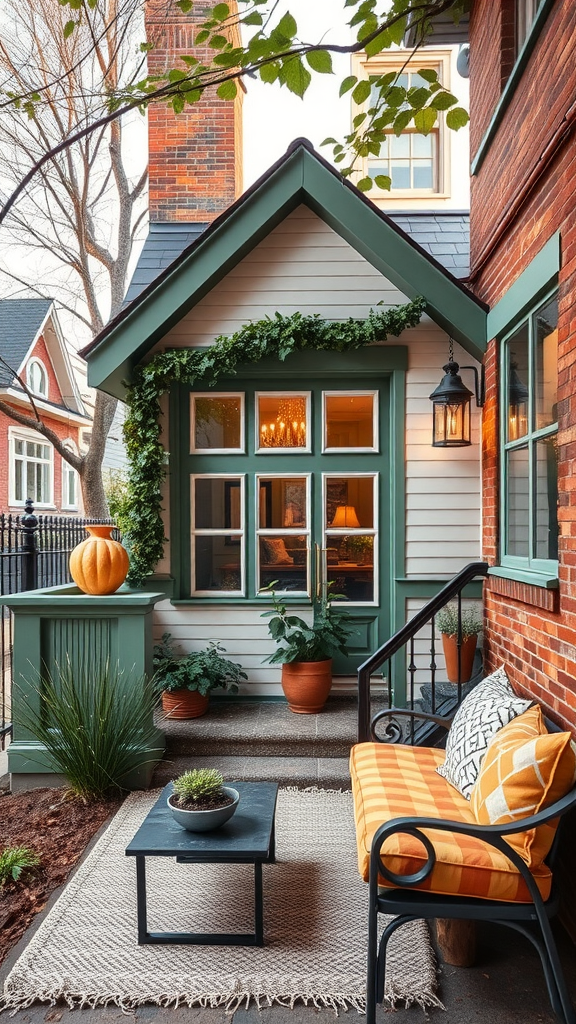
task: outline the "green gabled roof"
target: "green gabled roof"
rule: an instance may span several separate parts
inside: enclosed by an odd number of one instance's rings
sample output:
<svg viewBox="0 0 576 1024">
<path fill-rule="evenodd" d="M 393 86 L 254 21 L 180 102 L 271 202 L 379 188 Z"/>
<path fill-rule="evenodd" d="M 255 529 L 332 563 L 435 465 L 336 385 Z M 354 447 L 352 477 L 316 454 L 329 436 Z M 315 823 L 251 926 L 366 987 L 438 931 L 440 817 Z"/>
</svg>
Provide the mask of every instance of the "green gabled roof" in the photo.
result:
<svg viewBox="0 0 576 1024">
<path fill-rule="evenodd" d="M 426 313 L 478 360 L 485 353 L 487 307 L 346 180 L 304 140 L 297 140 L 277 163 L 197 239 L 94 339 L 81 353 L 88 361 L 88 384 L 123 398 L 123 381 L 130 378 L 132 368 L 207 293 L 266 236 L 298 206 L 304 203 L 410 299 L 420 295 L 426 300 Z"/>
</svg>

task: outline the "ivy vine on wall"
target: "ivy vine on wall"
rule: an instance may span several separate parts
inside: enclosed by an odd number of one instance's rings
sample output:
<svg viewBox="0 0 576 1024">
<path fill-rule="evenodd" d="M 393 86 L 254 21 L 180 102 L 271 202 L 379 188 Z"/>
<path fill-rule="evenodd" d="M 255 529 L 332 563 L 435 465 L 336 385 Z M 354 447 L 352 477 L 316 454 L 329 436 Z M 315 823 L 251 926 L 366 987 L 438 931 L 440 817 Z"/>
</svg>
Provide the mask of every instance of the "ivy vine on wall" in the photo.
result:
<svg viewBox="0 0 576 1024">
<path fill-rule="evenodd" d="M 398 337 L 404 330 L 418 325 L 424 309 L 424 299 L 416 298 L 413 302 L 379 311 L 371 310 L 366 320 L 326 321 L 318 315 L 305 316 L 297 312 L 289 317 L 276 313 L 274 317 L 248 324 L 231 336 L 220 335 L 209 348 L 176 349 L 156 354 L 148 363 L 137 366 L 127 393 L 128 412 L 124 427 L 124 434 L 130 467 L 127 493 L 117 517 L 130 553 L 130 569 L 127 581 L 133 587 L 141 586 L 162 556 L 165 539 L 161 511 L 161 487 L 165 472 L 165 450 L 161 442 L 161 416 L 160 399 L 173 383 L 211 387 L 224 377 L 232 376 L 239 365 L 256 363 L 270 356 L 283 362 L 290 354 L 307 350 L 349 352 L 391 336 Z"/>
</svg>

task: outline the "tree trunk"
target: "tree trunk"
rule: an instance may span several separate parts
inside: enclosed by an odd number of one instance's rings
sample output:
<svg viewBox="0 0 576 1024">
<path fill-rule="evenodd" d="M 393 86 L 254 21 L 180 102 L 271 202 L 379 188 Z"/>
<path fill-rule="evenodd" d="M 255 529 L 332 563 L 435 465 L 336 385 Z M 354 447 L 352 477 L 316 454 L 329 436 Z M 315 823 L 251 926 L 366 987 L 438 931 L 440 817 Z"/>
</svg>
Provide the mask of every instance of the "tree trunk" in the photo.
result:
<svg viewBox="0 0 576 1024">
<path fill-rule="evenodd" d="M 92 427 L 92 434 L 89 450 L 83 460 L 80 476 L 85 513 L 86 517 L 97 519 L 108 518 L 109 512 L 102 477 L 102 464 L 104 456 L 107 438 L 118 404 L 117 399 L 98 391 L 96 397 Z"/>
</svg>

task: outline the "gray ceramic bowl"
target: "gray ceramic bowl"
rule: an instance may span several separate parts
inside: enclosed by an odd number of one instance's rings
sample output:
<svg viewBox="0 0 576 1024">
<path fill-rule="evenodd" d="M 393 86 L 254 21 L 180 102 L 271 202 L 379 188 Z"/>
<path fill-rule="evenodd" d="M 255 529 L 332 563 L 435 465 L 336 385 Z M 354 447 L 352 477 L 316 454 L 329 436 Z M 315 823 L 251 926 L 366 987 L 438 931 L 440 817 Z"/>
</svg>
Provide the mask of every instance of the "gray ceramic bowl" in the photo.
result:
<svg viewBox="0 0 576 1024">
<path fill-rule="evenodd" d="M 239 802 L 239 792 L 231 787 L 223 786 L 223 791 L 232 798 L 234 802 L 223 807 L 209 810 L 191 810 L 183 809 L 173 805 L 169 796 L 168 805 L 176 821 L 186 830 L 196 832 L 211 831 L 221 826 L 232 817 L 236 810 Z"/>
</svg>

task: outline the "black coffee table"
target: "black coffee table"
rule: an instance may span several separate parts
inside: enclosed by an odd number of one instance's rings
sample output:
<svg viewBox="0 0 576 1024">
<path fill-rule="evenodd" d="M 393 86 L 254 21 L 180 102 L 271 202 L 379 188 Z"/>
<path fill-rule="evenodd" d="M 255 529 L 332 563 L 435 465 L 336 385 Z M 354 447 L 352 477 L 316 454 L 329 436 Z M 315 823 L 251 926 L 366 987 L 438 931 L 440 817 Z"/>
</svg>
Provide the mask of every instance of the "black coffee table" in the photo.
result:
<svg viewBox="0 0 576 1024">
<path fill-rule="evenodd" d="M 171 782 L 165 787 L 125 851 L 126 855 L 136 857 L 138 944 L 194 944 L 264 946 L 262 872 L 262 863 L 273 863 L 275 859 L 274 821 L 278 787 L 277 783 L 259 782 L 230 783 L 240 794 L 239 805 L 233 817 L 218 829 L 211 832 L 195 833 L 187 831 L 177 824 L 167 805 L 167 799 L 173 790 Z M 147 910 L 145 857 L 174 857 L 177 863 L 253 863 L 255 871 L 255 932 L 249 933 L 149 932 L 147 926 Z"/>
</svg>

